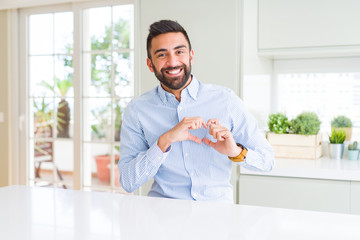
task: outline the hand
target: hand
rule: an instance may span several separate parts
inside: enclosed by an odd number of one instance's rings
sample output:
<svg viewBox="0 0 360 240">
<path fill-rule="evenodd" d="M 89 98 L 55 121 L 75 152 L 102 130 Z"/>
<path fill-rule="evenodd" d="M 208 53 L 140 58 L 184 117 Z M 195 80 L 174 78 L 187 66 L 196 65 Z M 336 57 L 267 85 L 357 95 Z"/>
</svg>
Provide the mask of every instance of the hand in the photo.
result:
<svg viewBox="0 0 360 240">
<path fill-rule="evenodd" d="M 203 138 L 203 142 L 216 150 L 221 153 L 230 157 L 234 157 L 239 155 L 241 151 L 241 149 L 237 146 L 235 141 L 230 131 L 225 127 L 220 125 L 219 121 L 216 119 L 211 119 L 207 121 L 207 126 L 209 126 L 209 134 L 213 136 L 217 141 L 218 142 L 213 142 L 207 138 Z"/>
<path fill-rule="evenodd" d="M 193 130 L 198 129 L 202 127 L 207 128 L 207 126 L 204 120 L 200 117 L 185 117 L 173 128 L 159 137 L 158 144 L 158 145 L 164 153 L 167 149 L 172 143 L 186 140 L 190 140 L 200 144 L 203 143 L 201 139 L 191 134 L 190 134 L 189 130 Z"/>
</svg>

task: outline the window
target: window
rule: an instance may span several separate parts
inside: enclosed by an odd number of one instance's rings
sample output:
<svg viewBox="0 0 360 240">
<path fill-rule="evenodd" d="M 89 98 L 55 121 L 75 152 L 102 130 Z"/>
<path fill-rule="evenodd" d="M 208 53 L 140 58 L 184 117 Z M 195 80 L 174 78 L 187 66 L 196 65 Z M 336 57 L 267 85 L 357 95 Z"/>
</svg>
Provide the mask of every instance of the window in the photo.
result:
<svg viewBox="0 0 360 240">
<path fill-rule="evenodd" d="M 274 62 L 275 82 L 275 92 L 273 99 L 275 112 L 285 112 L 289 118 L 293 119 L 300 113 L 304 111 L 311 111 L 316 113 L 322 122 L 320 131 L 329 133 L 331 128 L 331 121 L 335 116 L 344 115 L 350 118 L 353 123 L 353 129 L 352 140 L 360 140 L 360 66 L 360 59 L 354 58 L 348 59 L 339 59 L 285 60 L 278 60 Z"/>
<path fill-rule="evenodd" d="M 114 5 L 96 2 L 92 3 L 43 7 L 22 10 L 20 22 L 25 28 L 21 43 L 22 49 L 23 81 L 27 83 L 23 89 L 22 108 L 28 123 L 22 138 L 27 150 L 22 156 L 28 167 L 28 183 L 35 185 L 49 185 L 73 189 L 75 181 L 75 188 L 119 191 L 123 191 L 118 183 L 118 173 L 116 165 L 120 140 L 120 129 L 123 110 L 135 94 L 134 83 L 134 6 L 128 3 Z"/>
</svg>

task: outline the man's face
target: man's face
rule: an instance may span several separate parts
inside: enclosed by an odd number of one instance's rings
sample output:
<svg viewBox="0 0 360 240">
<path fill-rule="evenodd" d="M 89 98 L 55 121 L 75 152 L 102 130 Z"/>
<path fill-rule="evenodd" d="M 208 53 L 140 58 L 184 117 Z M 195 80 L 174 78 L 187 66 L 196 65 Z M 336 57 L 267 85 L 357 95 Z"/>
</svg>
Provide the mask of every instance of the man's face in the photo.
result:
<svg viewBox="0 0 360 240">
<path fill-rule="evenodd" d="M 159 81 L 166 87 L 172 90 L 177 90 L 181 89 L 185 86 L 188 81 L 191 74 L 191 67 L 193 60 L 193 51 L 189 49 L 189 45 L 186 39 L 182 33 L 174 33 L 170 33 L 162 34 L 152 39 L 150 53 L 151 59 L 147 58 L 147 64 L 151 72 L 154 72 Z"/>
</svg>

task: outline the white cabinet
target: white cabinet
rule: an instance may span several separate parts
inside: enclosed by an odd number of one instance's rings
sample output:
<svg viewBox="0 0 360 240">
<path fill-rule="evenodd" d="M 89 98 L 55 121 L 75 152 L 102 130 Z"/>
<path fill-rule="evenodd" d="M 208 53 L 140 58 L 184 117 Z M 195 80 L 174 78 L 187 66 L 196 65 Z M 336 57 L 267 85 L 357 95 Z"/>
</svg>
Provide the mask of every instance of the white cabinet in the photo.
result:
<svg viewBox="0 0 360 240">
<path fill-rule="evenodd" d="M 296 53 L 313 52 L 320 51 L 328 53 L 336 53 L 341 55 L 345 55 L 356 52 L 360 52 L 360 29 L 359 25 L 360 19 L 360 0 L 333 0 L 329 1 L 319 0 L 259 0 L 258 19 L 258 45 L 259 53 L 267 54 L 265 52 L 288 52 L 292 54 Z"/>
<path fill-rule="evenodd" d="M 350 213 L 350 181 L 341 181 L 317 179 L 294 178 L 288 177 L 258 176 L 259 175 L 241 175 L 239 185 L 239 196 L 240 204 L 273 207 L 299 209 L 343 213 Z M 358 211 L 360 211 L 360 185 L 356 185 L 359 189 L 359 193 L 357 196 Z"/>
<path fill-rule="evenodd" d="M 351 182 L 351 213 L 356 214 L 360 214 L 360 182 Z"/>
</svg>

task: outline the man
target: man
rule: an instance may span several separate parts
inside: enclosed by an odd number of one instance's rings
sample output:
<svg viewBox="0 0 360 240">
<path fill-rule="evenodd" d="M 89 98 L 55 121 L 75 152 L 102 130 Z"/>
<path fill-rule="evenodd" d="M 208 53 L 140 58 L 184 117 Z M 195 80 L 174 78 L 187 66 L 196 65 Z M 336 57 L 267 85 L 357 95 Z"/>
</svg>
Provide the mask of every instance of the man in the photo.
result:
<svg viewBox="0 0 360 240">
<path fill-rule="evenodd" d="M 232 163 L 234 162 L 252 170 L 265 171 L 271 170 L 274 162 L 273 151 L 265 138 L 258 128 L 255 120 L 245 108 L 241 100 L 229 89 L 222 87 L 199 82 L 191 73 L 194 55 L 189 38 L 185 30 L 176 22 L 168 20 L 163 20 L 153 23 L 150 27 L 147 42 L 147 65 L 161 83 L 158 87 L 134 99 L 129 104 L 124 114 L 122 123 L 119 167 L 121 185 L 127 192 L 132 192 L 152 178 L 154 182 L 148 196 L 209 201 L 233 201 L 233 190 L 230 181 Z"/>
</svg>

